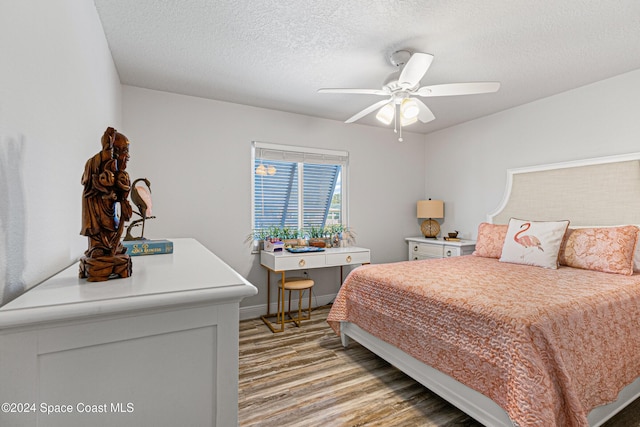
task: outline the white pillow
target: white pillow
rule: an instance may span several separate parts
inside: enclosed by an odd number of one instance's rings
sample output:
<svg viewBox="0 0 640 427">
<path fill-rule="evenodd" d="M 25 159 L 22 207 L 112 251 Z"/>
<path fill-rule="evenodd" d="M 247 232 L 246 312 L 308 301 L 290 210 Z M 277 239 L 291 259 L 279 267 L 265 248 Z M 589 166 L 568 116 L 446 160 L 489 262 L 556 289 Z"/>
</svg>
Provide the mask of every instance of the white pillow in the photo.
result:
<svg viewBox="0 0 640 427">
<path fill-rule="evenodd" d="M 511 218 L 509 223 L 505 241 L 499 261 L 529 265 L 552 269 L 557 269 L 559 252 L 563 237 L 569 224 L 569 220 L 557 221 L 529 221 Z"/>
</svg>

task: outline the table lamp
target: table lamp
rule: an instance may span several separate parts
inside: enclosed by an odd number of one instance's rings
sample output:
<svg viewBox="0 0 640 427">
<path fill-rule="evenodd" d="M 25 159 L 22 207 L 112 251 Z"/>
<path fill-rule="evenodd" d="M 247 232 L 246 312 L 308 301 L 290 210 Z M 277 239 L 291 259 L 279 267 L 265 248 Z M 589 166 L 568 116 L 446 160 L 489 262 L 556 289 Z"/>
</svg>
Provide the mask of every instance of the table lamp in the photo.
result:
<svg viewBox="0 0 640 427">
<path fill-rule="evenodd" d="M 436 238 L 440 231 L 440 224 L 432 218 L 443 218 L 444 204 L 442 200 L 430 200 L 421 200 L 417 202 L 417 218 L 426 218 L 421 225 L 421 230 L 425 238 Z"/>
</svg>

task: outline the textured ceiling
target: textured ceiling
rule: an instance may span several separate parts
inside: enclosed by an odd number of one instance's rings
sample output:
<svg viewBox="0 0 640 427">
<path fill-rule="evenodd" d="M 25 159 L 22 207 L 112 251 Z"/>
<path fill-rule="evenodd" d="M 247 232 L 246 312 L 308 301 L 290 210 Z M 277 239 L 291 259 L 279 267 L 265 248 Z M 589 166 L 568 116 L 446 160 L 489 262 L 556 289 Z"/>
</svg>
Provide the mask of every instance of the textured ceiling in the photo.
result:
<svg viewBox="0 0 640 427">
<path fill-rule="evenodd" d="M 381 88 L 386 77 L 396 69 L 387 60 L 392 51 L 403 49 L 433 54 L 435 58 L 421 85 L 473 81 L 501 81 L 500 92 L 490 94 L 423 99 L 437 117 L 432 123 L 411 125 L 407 130 L 427 133 L 640 68 L 640 0 L 322 0 L 234 0 L 94 0 L 122 83 L 129 85 L 267 108 L 343 121 L 382 98 L 372 95 L 317 94 L 321 87 Z M 381 126 L 371 114 L 357 123 Z"/>
</svg>

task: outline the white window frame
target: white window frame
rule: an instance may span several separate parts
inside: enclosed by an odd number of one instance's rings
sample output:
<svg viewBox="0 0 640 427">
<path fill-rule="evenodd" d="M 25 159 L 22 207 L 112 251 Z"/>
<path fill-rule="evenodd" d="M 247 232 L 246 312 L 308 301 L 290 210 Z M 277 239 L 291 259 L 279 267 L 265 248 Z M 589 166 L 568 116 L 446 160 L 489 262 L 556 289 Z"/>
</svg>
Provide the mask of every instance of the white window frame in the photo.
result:
<svg viewBox="0 0 640 427">
<path fill-rule="evenodd" d="M 251 186 L 251 228 L 253 231 L 255 224 L 255 164 L 256 158 L 261 158 L 267 160 L 274 160 L 294 162 L 328 164 L 335 164 L 341 166 L 341 192 L 342 196 L 341 205 L 341 213 L 342 223 L 349 228 L 349 175 L 348 171 L 349 159 L 349 152 L 341 150 L 324 149 L 271 143 L 258 141 L 252 141 L 250 178 Z M 303 191 L 299 191 L 298 195 L 299 199 L 303 198 Z M 298 177 L 299 183 L 301 183 L 303 173 L 300 173 Z M 302 216 L 298 220 L 301 228 Z M 298 206 L 302 206 L 302 202 L 300 199 Z M 257 153 L 262 153 L 258 157 Z"/>
</svg>

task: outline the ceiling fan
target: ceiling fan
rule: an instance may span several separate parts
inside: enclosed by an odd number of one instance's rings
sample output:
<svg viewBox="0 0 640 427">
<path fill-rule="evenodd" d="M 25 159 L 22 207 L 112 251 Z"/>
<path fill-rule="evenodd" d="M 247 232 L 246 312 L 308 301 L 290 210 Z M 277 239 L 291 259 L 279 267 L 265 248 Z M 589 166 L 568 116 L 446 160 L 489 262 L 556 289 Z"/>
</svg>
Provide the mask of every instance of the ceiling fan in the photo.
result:
<svg viewBox="0 0 640 427">
<path fill-rule="evenodd" d="M 391 64 L 400 68 L 386 79 L 381 89 L 320 88 L 318 93 L 360 94 L 385 96 L 387 98 L 371 105 L 347 119 L 344 123 L 350 123 L 354 122 L 378 109 L 376 116 L 378 120 L 387 125 L 395 120 L 395 132 L 397 132 L 398 124 L 398 117 L 400 120 L 400 134 L 399 141 L 402 141 L 402 128 L 418 121 L 425 123 L 432 121 L 435 117 L 429 108 L 418 97 L 431 97 L 478 94 L 496 92 L 500 86 L 500 82 L 475 82 L 440 84 L 420 87 L 420 81 L 430 66 L 433 60 L 433 55 L 425 53 L 416 52 L 412 54 L 406 50 L 400 50 L 393 53 L 390 57 Z"/>
</svg>

